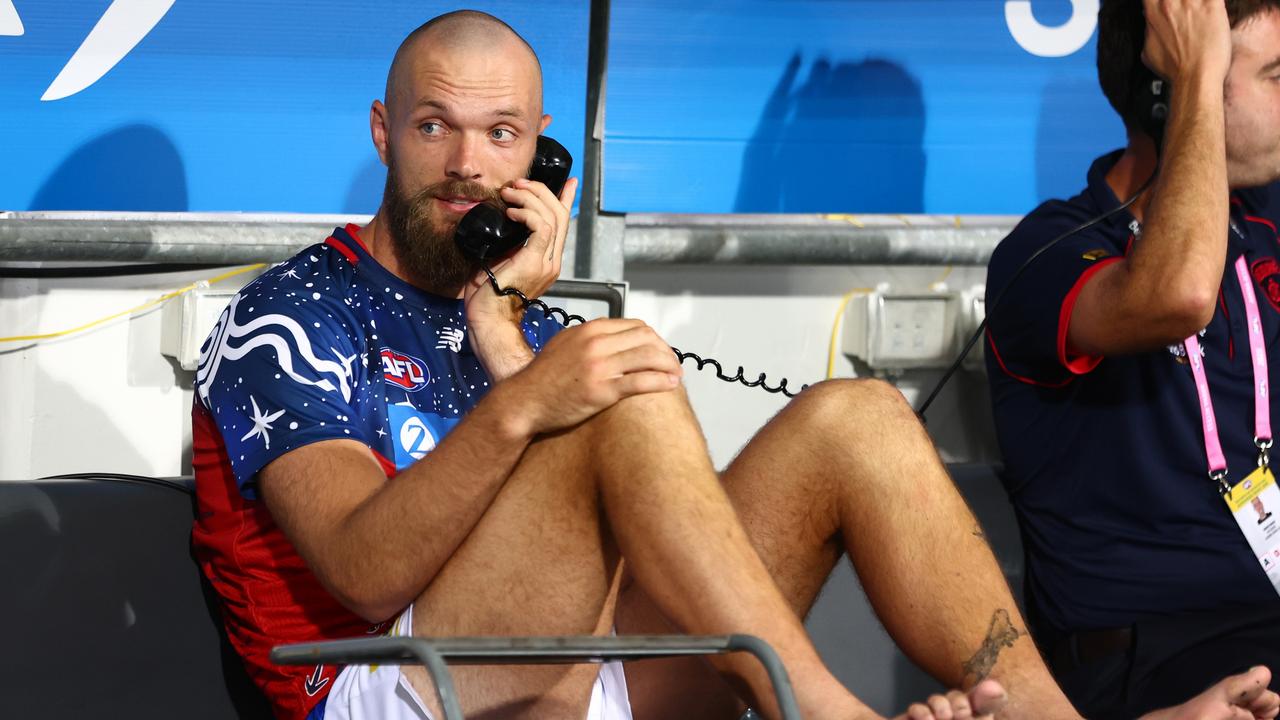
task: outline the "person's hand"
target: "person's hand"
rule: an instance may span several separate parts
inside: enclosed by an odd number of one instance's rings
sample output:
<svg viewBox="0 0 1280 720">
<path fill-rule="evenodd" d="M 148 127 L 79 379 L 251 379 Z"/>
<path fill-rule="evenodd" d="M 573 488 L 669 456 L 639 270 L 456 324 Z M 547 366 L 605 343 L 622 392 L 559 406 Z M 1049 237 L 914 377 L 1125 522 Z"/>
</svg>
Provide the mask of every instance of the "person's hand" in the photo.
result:
<svg viewBox="0 0 1280 720">
<path fill-rule="evenodd" d="M 1215 83 L 1218 88 L 1224 80 L 1231 61 L 1232 48 L 1229 22 L 1224 0 L 1144 0 L 1147 28 L 1142 60 L 1158 75 L 1170 81 L 1175 87 L 1195 79 Z"/>
<path fill-rule="evenodd" d="M 512 407 L 518 407 L 524 414 L 525 430 L 530 436 L 572 427 L 625 398 L 640 394 L 668 391 L 678 387 L 683 371 L 671 347 L 642 321 L 629 319 L 598 319 L 565 330 L 556 335 L 526 368 L 510 379 L 505 390 L 513 394 Z"/>
<path fill-rule="evenodd" d="M 532 299 L 541 296 L 559 277 L 564 247 L 570 223 L 570 212 L 578 185 L 576 177 L 567 181 L 558 198 L 543 183 L 523 178 L 500 190 L 503 199 L 509 206 L 506 213 L 511 220 L 524 224 L 531 232 L 526 245 L 491 267 L 502 288 L 514 287 Z M 480 270 L 464 289 L 463 297 L 469 326 L 474 330 L 496 323 L 519 323 L 524 313 L 517 298 L 498 296 L 491 286 L 485 273 Z"/>
</svg>

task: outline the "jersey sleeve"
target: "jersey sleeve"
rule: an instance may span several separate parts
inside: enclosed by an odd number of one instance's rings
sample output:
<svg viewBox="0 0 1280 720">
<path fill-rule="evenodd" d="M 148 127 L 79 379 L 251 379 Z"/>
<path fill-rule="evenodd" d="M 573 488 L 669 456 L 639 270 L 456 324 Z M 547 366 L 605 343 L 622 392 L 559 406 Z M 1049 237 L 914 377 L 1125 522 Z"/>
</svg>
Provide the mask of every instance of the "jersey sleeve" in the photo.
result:
<svg viewBox="0 0 1280 720">
<path fill-rule="evenodd" d="M 523 320 L 522 327 L 525 338 L 533 352 L 539 353 L 548 341 L 565 328 L 556 318 L 545 315 L 542 310 L 534 305 L 527 307 Z"/>
<path fill-rule="evenodd" d="M 1075 376 L 1091 372 L 1103 358 L 1068 353 L 1067 334 L 1072 313 L 1081 291 L 1099 270 L 1123 259 L 1131 234 L 1122 224 L 1105 222 L 1062 239 L 1041 254 L 1035 255 L 1050 241 L 1088 220 L 1079 210 L 1050 202 L 1028 215 L 996 249 L 989 264 L 986 293 L 988 325 L 987 354 L 998 371 L 1032 385 L 1064 386 Z"/>
<path fill-rule="evenodd" d="M 302 297 L 255 282 L 232 299 L 203 347 L 196 379 L 197 398 L 210 412 L 224 441 L 229 461 L 243 497 L 256 498 L 255 474 L 264 466 L 293 449 L 322 440 L 349 438 L 370 444 L 357 418 L 355 395 L 360 374 L 352 370 L 364 351 L 358 345 L 361 331 L 338 303 L 324 297 Z"/>
</svg>

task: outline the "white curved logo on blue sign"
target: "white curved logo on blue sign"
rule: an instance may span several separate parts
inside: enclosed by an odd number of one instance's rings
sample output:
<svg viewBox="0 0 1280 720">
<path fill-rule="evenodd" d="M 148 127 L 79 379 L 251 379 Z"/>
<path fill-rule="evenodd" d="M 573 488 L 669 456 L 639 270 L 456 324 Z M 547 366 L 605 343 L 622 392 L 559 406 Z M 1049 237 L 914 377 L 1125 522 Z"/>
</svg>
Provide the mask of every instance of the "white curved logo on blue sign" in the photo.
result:
<svg viewBox="0 0 1280 720">
<path fill-rule="evenodd" d="M 12 0 L 0 0 L 0 36 L 20 36 L 25 33 L 25 29 Z"/>
<path fill-rule="evenodd" d="M 1071 0 L 1072 14 L 1066 23 L 1059 26 L 1045 26 L 1034 17 L 1031 0 L 1007 0 L 1005 7 L 1006 22 L 1015 41 L 1031 54 L 1043 57 L 1064 57 L 1075 53 L 1086 45 L 1096 29 L 1099 0 Z"/>
<path fill-rule="evenodd" d="M 120 62 L 159 22 L 169 11 L 176 0 L 114 0 L 80 46 L 41 97 L 42 101 L 58 100 L 71 96 L 93 85 Z M 25 29 L 12 0 L 0 0 L 0 35 L 22 36 Z"/>
</svg>

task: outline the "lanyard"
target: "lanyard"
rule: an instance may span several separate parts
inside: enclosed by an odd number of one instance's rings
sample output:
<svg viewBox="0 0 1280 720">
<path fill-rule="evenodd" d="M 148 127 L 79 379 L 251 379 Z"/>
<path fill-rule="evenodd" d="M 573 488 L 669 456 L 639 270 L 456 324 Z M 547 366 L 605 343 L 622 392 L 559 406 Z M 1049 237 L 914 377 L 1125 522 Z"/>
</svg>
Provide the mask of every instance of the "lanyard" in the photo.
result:
<svg viewBox="0 0 1280 720">
<path fill-rule="evenodd" d="M 1269 465 L 1269 449 L 1272 443 L 1271 435 L 1267 356 L 1256 297 L 1246 261 L 1242 253 L 1234 265 L 1245 305 L 1255 390 L 1255 430 L 1254 441 L 1259 450 L 1258 467 Z M 1209 468 L 1209 477 L 1217 483 L 1225 495 L 1231 489 L 1226 480 L 1227 464 L 1222 449 L 1197 334 L 1193 334 L 1184 341 L 1196 388 L 1202 417 L 1203 431 Z"/>
</svg>

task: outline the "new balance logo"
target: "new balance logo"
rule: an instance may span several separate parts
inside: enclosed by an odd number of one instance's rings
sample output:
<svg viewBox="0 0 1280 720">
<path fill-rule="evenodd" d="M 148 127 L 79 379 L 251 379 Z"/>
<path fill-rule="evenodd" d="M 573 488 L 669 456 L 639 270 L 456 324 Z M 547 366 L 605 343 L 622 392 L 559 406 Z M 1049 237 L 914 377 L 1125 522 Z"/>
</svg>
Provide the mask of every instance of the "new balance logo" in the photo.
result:
<svg viewBox="0 0 1280 720">
<path fill-rule="evenodd" d="M 461 346 L 464 336 L 463 330 L 449 327 L 446 327 L 438 331 L 438 341 L 435 349 L 448 349 L 455 353 L 460 352 Z"/>
</svg>

